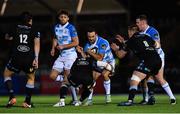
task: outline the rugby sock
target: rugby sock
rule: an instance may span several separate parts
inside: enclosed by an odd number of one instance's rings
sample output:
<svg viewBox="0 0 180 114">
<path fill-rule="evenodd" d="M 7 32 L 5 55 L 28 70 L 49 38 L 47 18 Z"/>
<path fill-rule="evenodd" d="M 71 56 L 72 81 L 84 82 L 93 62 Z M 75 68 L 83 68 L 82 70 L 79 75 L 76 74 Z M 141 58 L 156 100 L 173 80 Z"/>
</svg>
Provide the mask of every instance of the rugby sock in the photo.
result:
<svg viewBox="0 0 180 114">
<path fill-rule="evenodd" d="M 166 92 L 170 98 L 171 99 L 175 99 L 175 98 L 168 83 L 164 83 L 166 84 L 162 85 L 163 88 Z"/>
<path fill-rule="evenodd" d="M 76 88 L 72 86 L 70 86 L 72 96 L 73 100 L 73 101 L 77 101 L 78 100 L 76 90 Z"/>
<path fill-rule="evenodd" d="M 153 96 L 154 94 L 154 90 L 155 86 L 154 88 L 155 83 L 154 85 L 154 80 L 152 81 L 147 81 L 148 91 L 149 96 Z"/>
<path fill-rule="evenodd" d="M 26 93 L 25 102 L 30 105 L 31 103 L 31 98 L 34 88 L 34 84 L 26 84 Z"/>
<path fill-rule="evenodd" d="M 143 100 L 147 102 L 148 102 L 148 88 L 144 87 L 143 90 Z"/>
<path fill-rule="evenodd" d="M 10 100 L 15 97 L 14 94 L 13 86 L 12 81 L 10 77 L 5 77 L 4 81 L 7 89 L 8 89 L 9 95 L 9 100 Z"/>
<path fill-rule="evenodd" d="M 62 82 L 64 80 L 64 76 L 62 75 L 58 75 L 56 79 L 56 81 L 58 81 Z"/>
<path fill-rule="evenodd" d="M 111 83 L 110 79 L 106 81 L 104 81 L 104 86 L 106 93 L 106 95 L 110 95 Z"/>
<path fill-rule="evenodd" d="M 88 98 L 88 100 L 92 100 L 93 92 L 93 88 Z"/>
<path fill-rule="evenodd" d="M 81 103 L 82 102 L 90 95 L 91 91 L 88 90 L 90 89 L 85 88 L 84 89 L 80 98 Z"/>
<path fill-rule="evenodd" d="M 60 99 L 64 99 L 66 97 L 68 89 L 67 85 L 62 85 L 60 89 Z"/>
<path fill-rule="evenodd" d="M 133 102 L 135 95 L 137 91 L 137 86 L 130 86 L 129 91 L 128 101 L 129 101 Z"/>
</svg>

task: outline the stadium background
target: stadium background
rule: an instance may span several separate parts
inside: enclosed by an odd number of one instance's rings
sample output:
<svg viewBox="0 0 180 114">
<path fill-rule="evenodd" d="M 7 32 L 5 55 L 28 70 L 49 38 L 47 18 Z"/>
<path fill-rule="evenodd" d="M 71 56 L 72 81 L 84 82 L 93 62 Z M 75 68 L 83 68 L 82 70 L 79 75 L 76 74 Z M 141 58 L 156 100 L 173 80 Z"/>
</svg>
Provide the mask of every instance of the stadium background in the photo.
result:
<svg viewBox="0 0 180 114">
<path fill-rule="evenodd" d="M 0 95 L 8 94 L 4 87 L 3 82 L 3 76 L 2 76 L 4 68 L 8 60 L 10 51 L 11 44 L 10 40 L 6 39 L 5 35 L 11 27 L 11 26 L 18 22 L 18 16 L 22 11 L 26 10 L 31 12 L 34 16 L 34 26 L 36 26 L 36 29 L 41 32 L 41 42 L 40 63 L 40 67 L 37 73 L 36 90 L 36 94 L 57 94 L 59 86 L 58 84 L 49 79 L 49 72 L 51 68 L 53 62 L 57 57 L 50 57 L 51 41 L 51 32 L 53 24 L 56 22 L 56 14 L 58 10 L 63 9 L 68 9 L 71 14 L 71 22 L 76 26 L 78 33 L 80 41 L 80 45 L 84 44 L 86 40 L 86 36 L 85 31 L 87 26 L 91 25 L 95 25 L 100 36 L 107 38 L 107 40 L 112 41 L 114 37 L 117 33 L 127 36 L 127 26 L 134 22 L 136 15 L 141 14 L 146 14 L 149 18 L 149 24 L 157 28 L 160 33 L 162 46 L 166 54 L 165 76 L 171 86 L 174 93 L 180 93 L 180 64 L 180 53 L 178 49 L 180 49 L 179 41 L 180 33 L 179 35 L 180 25 L 180 0 L 166 1 L 162 1 L 161 5 L 154 0 L 149 1 L 141 0 L 84 0 L 81 12 L 77 14 L 76 10 L 79 0 L 8 0 L 6 8 L 4 14 L 0 16 Z M 116 74 L 112 78 L 112 93 L 115 94 L 123 93 L 127 93 L 128 89 L 128 79 L 135 64 L 136 64 L 136 60 L 129 62 L 131 55 L 129 55 L 128 58 L 120 60 L 117 59 L 117 63 Z M 19 75 L 15 75 L 13 78 L 14 87 L 17 94 L 21 94 L 24 93 L 25 78 L 23 72 Z M 103 93 L 104 89 L 100 78 L 97 86 L 96 93 Z M 157 87 L 156 92 L 161 94 L 162 90 L 158 84 Z M 4 0 L 0 0 L 0 5 L 2 6 Z"/>
</svg>

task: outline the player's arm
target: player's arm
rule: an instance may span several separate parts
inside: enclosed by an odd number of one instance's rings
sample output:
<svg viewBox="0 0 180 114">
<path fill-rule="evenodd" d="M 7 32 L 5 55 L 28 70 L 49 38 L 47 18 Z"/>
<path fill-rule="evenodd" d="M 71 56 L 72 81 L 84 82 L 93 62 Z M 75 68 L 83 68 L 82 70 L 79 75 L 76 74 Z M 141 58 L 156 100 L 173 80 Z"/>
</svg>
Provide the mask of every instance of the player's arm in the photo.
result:
<svg viewBox="0 0 180 114">
<path fill-rule="evenodd" d="M 155 41 L 155 48 L 160 48 L 161 47 L 160 42 L 160 40 L 156 40 L 158 41 Z"/>
<path fill-rule="evenodd" d="M 55 38 L 53 38 L 51 51 L 51 56 L 54 56 L 55 52 L 55 49 L 57 45 L 57 39 Z"/>
<path fill-rule="evenodd" d="M 38 67 L 38 61 L 40 49 L 40 37 L 35 37 L 34 42 L 34 48 L 35 58 L 33 62 L 33 66 L 37 69 Z"/>
<path fill-rule="evenodd" d="M 77 33 L 77 32 L 74 26 L 71 26 L 70 31 L 70 35 L 72 39 L 72 42 L 68 44 L 60 45 L 57 46 L 57 49 L 60 50 L 66 49 L 78 46 L 79 44 L 79 39 Z"/>
<path fill-rule="evenodd" d="M 90 48 L 89 50 L 88 48 L 87 53 L 91 56 L 96 60 L 102 61 L 102 60 L 104 56 L 104 54 L 94 53 Z"/>
<path fill-rule="evenodd" d="M 152 37 L 155 42 L 155 48 L 161 48 L 160 37 L 159 33 L 157 32 L 159 31 L 154 30 L 152 33 L 151 37 Z"/>
<path fill-rule="evenodd" d="M 70 48 L 75 47 L 79 45 L 79 41 L 78 37 L 73 37 L 72 40 L 73 41 L 69 44 L 59 45 L 58 44 L 57 49 L 61 50 Z"/>
<path fill-rule="evenodd" d="M 79 52 L 83 58 L 87 58 L 87 56 L 85 52 L 84 52 L 82 47 L 78 46 L 76 48 L 77 52 Z"/>
<path fill-rule="evenodd" d="M 127 53 L 128 52 L 122 49 L 119 50 L 119 46 L 118 46 L 114 43 L 112 43 L 111 46 L 112 49 L 118 57 L 118 58 L 122 59 L 120 58 L 124 58 Z"/>
</svg>

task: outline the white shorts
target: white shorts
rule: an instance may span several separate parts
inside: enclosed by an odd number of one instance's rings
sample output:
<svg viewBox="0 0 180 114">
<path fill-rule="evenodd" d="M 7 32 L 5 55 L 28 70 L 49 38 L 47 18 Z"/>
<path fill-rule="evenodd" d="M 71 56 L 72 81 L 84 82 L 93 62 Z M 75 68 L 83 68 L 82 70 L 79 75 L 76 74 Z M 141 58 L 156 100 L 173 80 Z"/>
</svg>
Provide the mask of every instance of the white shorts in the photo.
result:
<svg viewBox="0 0 180 114">
<path fill-rule="evenodd" d="M 76 57 L 72 58 L 67 58 L 59 56 L 54 63 L 53 67 L 51 68 L 56 70 L 60 72 L 61 72 L 65 69 L 66 70 L 70 70 L 72 66 L 76 59 Z"/>
</svg>

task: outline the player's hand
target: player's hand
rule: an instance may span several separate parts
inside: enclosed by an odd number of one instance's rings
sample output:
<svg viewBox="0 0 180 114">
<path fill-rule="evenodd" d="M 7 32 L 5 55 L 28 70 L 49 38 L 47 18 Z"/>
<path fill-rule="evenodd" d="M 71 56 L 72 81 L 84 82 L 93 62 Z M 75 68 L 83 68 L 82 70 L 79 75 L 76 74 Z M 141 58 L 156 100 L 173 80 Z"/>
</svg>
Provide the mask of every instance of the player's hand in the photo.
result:
<svg viewBox="0 0 180 114">
<path fill-rule="evenodd" d="M 111 46 L 112 50 L 115 51 L 119 50 L 119 46 L 118 46 L 114 43 L 112 43 Z"/>
<path fill-rule="evenodd" d="M 79 46 L 76 47 L 77 52 L 82 53 L 83 52 L 83 48 Z"/>
<path fill-rule="evenodd" d="M 33 61 L 33 67 L 36 69 L 38 69 L 38 58 L 35 58 Z"/>
<path fill-rule="evenodd" d="M 59 45 L 55 47 L 59 50 L 63 50 L 64 48 L 64 46 L 63 45 Z"/>
<path fill-rule="evenodd" d="M 121 43 L 125 42 L 124 41 L 124 37 L 123 37 L 120 35 L 116 35 L 116 39 Z"/>
<path fill-rule="evenodd" d="M 55 50 L 56 49 L 52 48 L 50 53 L 52 57 L 53 56 L 55 55 Z"/>
<path fill-rule="evenodd" d="M 87 52 L 89 54 L 93 53 L 94 52 L 90 49 L 88 49 Z"/>
</svg>

